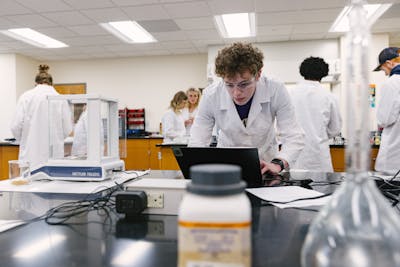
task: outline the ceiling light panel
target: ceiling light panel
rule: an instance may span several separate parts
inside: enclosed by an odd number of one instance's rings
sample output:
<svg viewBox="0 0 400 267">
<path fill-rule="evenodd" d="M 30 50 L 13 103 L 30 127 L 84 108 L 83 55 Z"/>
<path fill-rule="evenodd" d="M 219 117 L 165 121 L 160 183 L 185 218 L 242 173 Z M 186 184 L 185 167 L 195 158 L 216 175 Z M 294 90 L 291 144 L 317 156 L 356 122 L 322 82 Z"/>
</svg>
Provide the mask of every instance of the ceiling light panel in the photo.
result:
<svg viewBox="0 0 400 267">
<path fill-rule="evenodd" d="M 224 38 L 238 38 L 253 37 L 256 35 L 255 28 L 255 13 L 235 13 L 233 14 L 228 14 L 218 15 L 214 17 L 218 29 L 220 34 Z"/>
<path fill-rule="evenodd" d="M 36 31 L 29 28 L 16 28 L 14 29 L 10 29 L 3 31 L 1 31 L 2 33 L 15 39 L 17 39 L 32 45 L 43 48 L 57 48 L 68 47 L 68 45 L 41 33 Z"/>
<path fill-rule="evenodd" d="M 103 23 L 99 24 L 108 31 L 127 43 L 143 43 L 156 42 L 157 40 L 148 32 L 140 25 L 134 21 L 115 21 L 113 22 Z"/>
</svg>

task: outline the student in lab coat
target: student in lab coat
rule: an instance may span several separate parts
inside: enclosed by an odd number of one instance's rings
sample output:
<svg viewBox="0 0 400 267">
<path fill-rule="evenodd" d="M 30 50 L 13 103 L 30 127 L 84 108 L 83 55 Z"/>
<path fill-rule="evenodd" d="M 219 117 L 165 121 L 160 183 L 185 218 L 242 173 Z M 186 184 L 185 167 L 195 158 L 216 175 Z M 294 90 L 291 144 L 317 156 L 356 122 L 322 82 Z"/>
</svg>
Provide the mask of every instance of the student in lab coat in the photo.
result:
<svg viewBox="0 0 400 267">
<path fill-rule="evenodd" d="M 83 110 L 74 128 L 74 136 L 71 151 L 71 155 L 77 157 L 83 158 L 87 157 L 87 140 L 88 138 L 87 133 L 88 133 L 87 129 L 88 125 L 87 118 L 87 113 L 86 106 L 84 106 Z"/>
<path fill-rule="evenodd" d="M 183 116 L 185 120 L 186 133 L 189 137 L 190 133 L 191 127 L 198 111 L 198 106 L 200 101 L 200 97 L 201 95 L 200 90 L 199 90 L 195 88 L 189 88 L 186 92 L 188 99 L 187 105 L 182 111 Z"/>
<path fill-rule="evenodd" d="M 300 74 L 304 77 L 303 81 L 299 82 L 291 92 L 292 101 L 296 111 L 296 115 L 299 123 L 305 132 L 306 136 L 306 145 L 293 167 L 299 169 L 305 169 L 313 171 L 329 172 L 333 172 L 333 170 L 330 153 L 329 139 L 339 134 L 341 130 L 342 122 L 337 99 L 333 94 L 325 90 L 320 83 L 322 78 L 328 75 L 329 70 L 329 66 L 322 58 L 316 57 L 308 57 L 300 64 Z"/>
<path fill-rule="evenodd" d="M 14 138 L 20 143 L 19 152 L 19 159 L 30 163 L 31 170 L 35 169 L 39 164 L 46 163 L 49 157 L 49 122 L 50 118 L 54 129 L 56 142 L 53 143 L 53 157 L 58 157 L 62 158 L 64 155 L 64 140 L 70 133 L 72 129 L 72 120 L 70 111 L 67 102 L 63 102 L 59 104 L 52 103 L 58 106 L 52 107 L 54 114 L 49 114 L 49 108 L 47 96 L 59 95 L 52 85 L 53 81 L 52 77 L 48 72 L 49 66 L 45 65 L 39 65 L 39 72 L 35 77 L 36 86 L 32 89 L 27 91 L 21 95 L 17 103 L 14 117 L 12 121 L 11 128 Z"/>
<path fill-rule="evenodd" d="M 87 106 L 85 105 L 81 114 L 79 118 L 74 127 L 73 136 L 73 141 L 71 151 L 71 156 L 77 157 L 80 159 L 87 159 L 88 149 L 87 145 L 89 136 L 88 135 L 88 115 Z M 105 151 L 104 136 L 104 126 L 102 120 L 100 120 L 101 125 L 100 128 L 100 140 L 101 138 L 100 146 L 101 156 L 104 156 Z"/>
<path fill-rule="evenodd" d="M 164 115 L 162 119 L 162 131 L 164 138 L 163 143 L 187 143 L 187 139 L 184 118 L 182 113 L 182 109 L 184 109 L 187 103 L 187 96 L 184 91 L 180 91 L 175 94 L 173 98 L 170 102 L 170 107 L 168 111 Z"/>
<path fill-rule="evenodd" d="M 385 72 L 385 75 L 390 77 L 381 85 L 381 96 L 377 108 L 377 120 L 378 126 L 383 128 L 381 139 L 381 143 L 375 165 L 375 170 L 390 173 L 396 173 L 400 168 L 400 140 L 399 136 L 400 132 L 400 56 L 399 58 L 400 48 L 396 47 L 390 47 L 383 49 L 379 55 L 379 66 L 373 70 L 377 71 L 381 70 Z"/>
<path fill-rule="evenodd" d="M 216 82 L 206 88 L 199 106 L 199 110 L 191 130 L 189 146 L 209 146 L 214 124 L 219 130 L 217 147 L 258 147 L 261 162 L 261 171 L 276 174 L 294 164 L 304 145 L 304 133 L 297 123 L 293 106 L 287 91 L 283 84 L 261 75 L 263 64 L 263 55 L 261 51 L 250 44 L 240 43 L 235 43 L 218 51 L 215 63 L 216 74 L 223 79 Z M 282 150 L 278 150 L 274 125 L 275 119 L 283 142 Z"/>
</svg>

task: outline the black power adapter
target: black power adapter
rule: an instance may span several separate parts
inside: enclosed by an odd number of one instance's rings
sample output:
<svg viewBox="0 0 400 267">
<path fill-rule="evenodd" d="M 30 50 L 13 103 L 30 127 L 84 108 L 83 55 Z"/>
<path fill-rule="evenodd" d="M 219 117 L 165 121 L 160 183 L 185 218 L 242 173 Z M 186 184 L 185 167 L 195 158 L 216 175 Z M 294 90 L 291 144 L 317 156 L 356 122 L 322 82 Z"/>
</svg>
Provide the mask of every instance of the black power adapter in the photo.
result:
<svg viewBox="0 0 400 267">
<path fill-rule="evenodd" d="M 122 213 L 127 215 L 128 216 L 136 215 L 141 213 L 143 210 L 147 208 L 147 196 L 145 192 L 143 191 L 123 191 L 121 192 L 117 192 L 115 196 L 116 200 L 116 210 L 118 213 Z"/>
</svg>

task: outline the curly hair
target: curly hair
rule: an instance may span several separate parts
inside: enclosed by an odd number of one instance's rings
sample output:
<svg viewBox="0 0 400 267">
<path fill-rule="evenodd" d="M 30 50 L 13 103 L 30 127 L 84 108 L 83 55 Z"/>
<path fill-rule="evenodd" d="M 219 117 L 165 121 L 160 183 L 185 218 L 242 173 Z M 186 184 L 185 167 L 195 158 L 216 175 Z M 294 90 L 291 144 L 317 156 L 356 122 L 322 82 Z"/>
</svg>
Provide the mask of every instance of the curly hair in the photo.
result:
<svg viewBox="0 0 400 267">
<path fill-rule="evenodd" d="M 254 75 L 255 75 L 262 69 L 263 65 L 263 53 L 257 48 L 252 46 L 251 44 L 238 42 L 226 47 L 219 51 L 217 56 L 215 60 L 215 73 L 220 77 L 234 77 L 237 73 L 241 74 L 247 71 Z"/>
<path fill-rule="evenodd" d="M 322 58 L 316 57 L 310 57 L 308 58 L 307 58 L 301 63 L 300 68 L 300 74 L 307 80 L 319 81 L 324 77 L 328 75 L 329 70 L 329 66 Z"/>
<path fill-rule="evenodd" d="M 45 65 L 39 65 L 39 72 L 36 76 L 35 78 L 35 82 L 38 84 L 46 84 L 51 85 L 53 84 L 53 80 L 51 75 L 48 73 L 49 67 L 50 66 L 43 64 Z"/>
<path fill-rule="evenodd" d="M 178 108 L 179 104 L 180 104 L 184 101 L 188 99 L 188 98 L 185 92 L 181 91 L 178 91 L 174 96 L 172 100 L 170 102 L 170 108 L 176 113 L 178 112 Z"/>
</svg>

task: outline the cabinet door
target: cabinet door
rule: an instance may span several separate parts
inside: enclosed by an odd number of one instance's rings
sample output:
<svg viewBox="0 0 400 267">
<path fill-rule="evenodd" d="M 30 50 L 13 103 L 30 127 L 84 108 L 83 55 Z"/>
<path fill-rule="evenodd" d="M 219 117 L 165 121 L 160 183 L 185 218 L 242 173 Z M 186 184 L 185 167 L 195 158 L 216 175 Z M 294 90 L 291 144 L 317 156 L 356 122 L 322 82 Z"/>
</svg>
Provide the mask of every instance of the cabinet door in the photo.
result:
<svg viewBox="0 0 400 267">
<path fill-rule="evenodd" d="M 0 176 L 0 180 L 8 179 L 9 175 L 8 161 L 10 160 L 14 160 L 18 159 L 19 146 L 8 145 L 6 146 L 0 146 Z"/>
<path fill-rule="evenodd" d="M 124 159 L 125 163 L 125 169 L 128 170 L 143 170 L 148 169 L 150 168 L 150 164 L 149 155 L 150 154 L 149 147 L 149 140 L 147 139 L 128 139 L 127 142 L 127 157 Z"/>
<path fill-rule="evenodd" d="M 160 147 L 156 147 L 157 144 L 161 144 L 163 141 L 162 137 L 158 139 L 151 139 L 149 140 L 150 150 L 150 160 L 149 158 L 150 164 L 150 169 L 157 170 L 161 169 L 161 152 Z"/>
<path fill-rule="evenodd" d="M 180 170 L 179 166 L 176 160 L 172 150 L 171 147 L 161 147 L 161 170 Z"/>
</svg>

